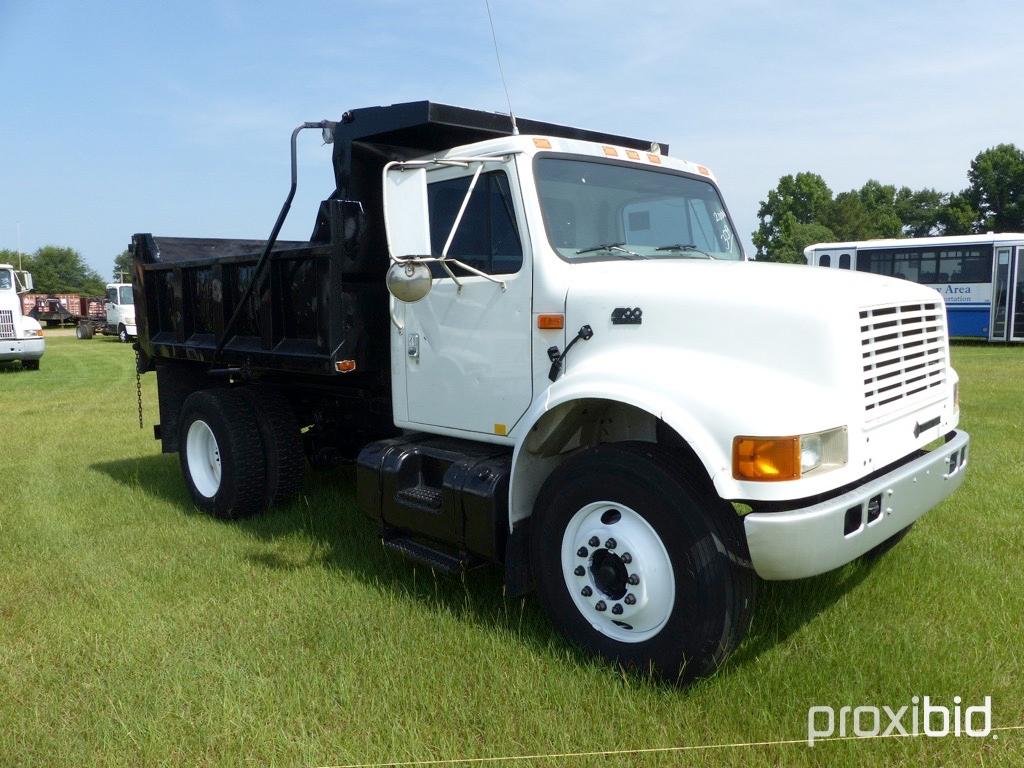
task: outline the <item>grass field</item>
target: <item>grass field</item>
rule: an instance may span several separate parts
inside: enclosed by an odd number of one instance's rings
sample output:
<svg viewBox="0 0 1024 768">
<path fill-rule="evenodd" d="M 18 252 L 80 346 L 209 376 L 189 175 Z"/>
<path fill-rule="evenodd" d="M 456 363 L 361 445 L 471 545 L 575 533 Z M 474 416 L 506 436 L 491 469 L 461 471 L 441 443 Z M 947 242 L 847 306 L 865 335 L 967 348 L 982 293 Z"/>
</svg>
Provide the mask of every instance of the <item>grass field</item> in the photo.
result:
<svg viewBox="0 0 1024 768">
<path fill-rule="evenodd" d="M 958 495 L 925 517 L 896 549 L 873 565 L 859 563 L 809 581 L 764 585 L 750 637 L 718 675 L 684 691 L 626 675 L 568 649 L 553 633 L 534 599 L 505 600 L 496 574 L 476 571 L 463 580 L 440 577 L 385 552 L 354 505 L 352 472 L 310 475 L 300 501 L 253 521 L 225 524 L 195 512 L 181 482 L 176 456 L 160 454 L 150 427 L 156 420 L 155 377 L 144 376 L 145 431 L 138 430 L 132 350 L 112 340 L 50 334 L 40 372 L 0 365 L 0 765 L 325 765 L 705 745 L 804 739 L 810 705 L 903 705 L 926 693 L 944 705 L 960 694 L 968 705 L 992 696 L 995 727 L 1024 726 L 1024 455 L 1024 349 L 957 345 L 952 352 L 962 379 L 962 424 L 974 437 L 968 481 Z M 880 765 L 1024 765 L 1024 730 L 1004 730 L 987 739 L 923 738 L 739 747 L 702 751 L 545 759 L 496 765 L 639 766 Z"/>
</svg>

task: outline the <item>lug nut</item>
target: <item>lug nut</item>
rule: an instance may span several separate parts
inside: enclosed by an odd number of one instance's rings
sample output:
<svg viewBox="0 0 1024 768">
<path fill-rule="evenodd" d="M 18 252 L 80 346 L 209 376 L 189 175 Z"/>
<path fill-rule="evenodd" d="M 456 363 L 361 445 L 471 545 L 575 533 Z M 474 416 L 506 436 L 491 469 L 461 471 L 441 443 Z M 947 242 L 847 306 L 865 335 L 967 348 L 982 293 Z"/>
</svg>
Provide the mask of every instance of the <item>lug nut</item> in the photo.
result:
<svg viewBox="0 0 1024 768">
<path fill-rule="evenodd" d="M 577 576 L 582 576 L 585 574 L 585 570 L 583 566 L 577 566 L 574 570 L 574 574 Z"/>
<path fill-rule="evenodd" d="M 612 613 L 615 615 L 620 615 L 624 612 L 621 604 L 616 603 L 612 608 Z"/>
<path fill-rule="evenodd" d="M 590 597 L 592 594 L 592 590 L 590 586 L 584 586 L 581 591 L 581 595 L 585 597 Z"/>
<path fill-rule="evenodd" d="M 632 574 L 628 577 L 627 582 L 631 585 L 638 585 L 640 580 L 638 574 Z"/>
<path fill-rule="evenodd" d="M 605 543 L 605 548 L 609 550 L 613 550 L 616 548 L 617 544 L 616 540 L 613 538 L 609 538 Z"/>
<path fill-rule="evenodd" d="M 621 557 L 622 562 L 626 564 L 631 564 L 632 560 L 631 554 L 627 552 L 628 553 L 624 553 Z"/>
<path fill-rule="evenodd" d="M 625 596 L 624 601 L 627 605 L 634 605 L 636 602 L 636 597 L 631 592 Z"/>
<path fill-rule="evenodd" d="M 595 547 L 599 546 L 600 542 L 599 538 L 595 536 L 592 536 L 589 540 L 589 542 L 588 542 L 591 547 Z"/>
<path fill-rule="evenodd" d="M 605 611 L 607 606 L 604 601 L 599 601 L 594 605 L 595 610 L 601 612 Z"/>
<path fill-rule="evenodd" d="M 588 550 L 584 547 L 580 547 L 577 551 L 577 557 L 584 558 L 588 556 Z"/>
</svg>

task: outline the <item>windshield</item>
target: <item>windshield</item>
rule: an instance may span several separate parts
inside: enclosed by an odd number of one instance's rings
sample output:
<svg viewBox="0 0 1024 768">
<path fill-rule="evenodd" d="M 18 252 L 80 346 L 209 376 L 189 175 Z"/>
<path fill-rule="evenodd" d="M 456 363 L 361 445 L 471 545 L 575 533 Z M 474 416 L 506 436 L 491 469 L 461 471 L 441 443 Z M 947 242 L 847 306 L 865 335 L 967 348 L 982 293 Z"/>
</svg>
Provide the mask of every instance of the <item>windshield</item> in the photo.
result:
<svg viewBox="0 0 1024 768">
<path fill-rule="evenodd" d="M 10 290 L 13 285 L 11 273 L 8 269 L 0 269 L 0 290 Z"/>
<path fill-rule="evenodd" d="M 131 286 L 121 286 L 119 290 L 120 292 L 120 305 L 133 305 L 133 294 Z"/>
<path fill-rule="evenodd" d="M 566 260 L 581 261 L 633 258 L 742 260 L 742 251 L 716 188 L 709 182 L 662 170 L 594 161 L 539 156 L 536 163 L 537 184 L 545 225 L 550 243 Z"/>
</svg>

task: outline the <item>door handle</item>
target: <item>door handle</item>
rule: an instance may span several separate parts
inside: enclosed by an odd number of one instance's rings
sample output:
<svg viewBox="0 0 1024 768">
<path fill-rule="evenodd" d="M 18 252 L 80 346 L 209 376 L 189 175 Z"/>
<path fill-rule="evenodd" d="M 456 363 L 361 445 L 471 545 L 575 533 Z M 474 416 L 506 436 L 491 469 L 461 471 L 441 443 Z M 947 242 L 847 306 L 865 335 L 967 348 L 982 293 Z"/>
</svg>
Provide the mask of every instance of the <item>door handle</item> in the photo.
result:
<svg viewBox="0 0 1024 768">
<path fill-rule="evenodd" d="M 407 354 L 409 358 L 415 359 L 419 358 L 419 334 L 407 334 Z"/>
</svg>

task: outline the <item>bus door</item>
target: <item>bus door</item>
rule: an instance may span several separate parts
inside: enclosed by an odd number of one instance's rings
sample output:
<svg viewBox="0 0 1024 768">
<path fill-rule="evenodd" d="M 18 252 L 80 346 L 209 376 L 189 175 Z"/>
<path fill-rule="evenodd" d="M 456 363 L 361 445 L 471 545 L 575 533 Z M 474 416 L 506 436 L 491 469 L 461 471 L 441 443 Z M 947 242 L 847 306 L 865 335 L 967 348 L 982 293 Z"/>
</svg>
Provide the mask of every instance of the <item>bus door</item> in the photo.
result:
<svg viewBox="0 0 1024 768">
<path fill-rule="evenodd" d="M 1024 247 L 1018 247 L 997 245 L 994 250 L 992 313 L 989 339 L 995 341 L 1024 341 Z"/>
<path fill-rule="evenodd" d="M 1011 325 L 1010 330 L 1010 339 L 1014 341 L 1024 341 L 1024 246 L 1017 246 L 1016 251 L 1016 260 L 1014 268 L 1013 289 L 1010 308 Z"/>
</svg>

